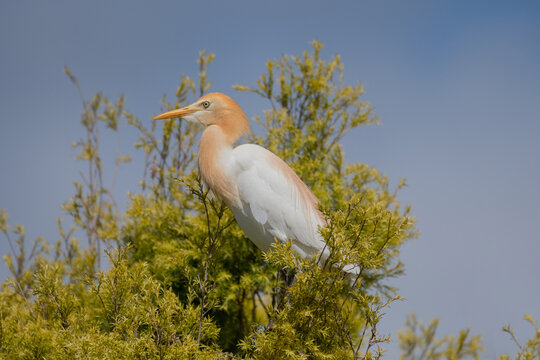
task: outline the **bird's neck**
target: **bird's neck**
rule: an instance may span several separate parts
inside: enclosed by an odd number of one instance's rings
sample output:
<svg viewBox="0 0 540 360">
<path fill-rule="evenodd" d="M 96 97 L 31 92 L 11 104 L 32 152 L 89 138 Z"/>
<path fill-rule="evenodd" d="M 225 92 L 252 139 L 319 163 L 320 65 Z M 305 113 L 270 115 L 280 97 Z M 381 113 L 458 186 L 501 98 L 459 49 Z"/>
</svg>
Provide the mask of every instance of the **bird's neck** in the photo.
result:
<svg viewBox="0 0 540 360">
<path fill-rule="evenodd" d="M 202 179 L 209 188 L 229 206 L 236 206 L 239 201 L 237 188 L 231 177 L 231 172 L 234 166 L 234 161 L 232 154 L 234 140 L 217 125 L 211 125 L 206 128 L 201 137 L 198 154 L 199 171 Z"/>
</svg>

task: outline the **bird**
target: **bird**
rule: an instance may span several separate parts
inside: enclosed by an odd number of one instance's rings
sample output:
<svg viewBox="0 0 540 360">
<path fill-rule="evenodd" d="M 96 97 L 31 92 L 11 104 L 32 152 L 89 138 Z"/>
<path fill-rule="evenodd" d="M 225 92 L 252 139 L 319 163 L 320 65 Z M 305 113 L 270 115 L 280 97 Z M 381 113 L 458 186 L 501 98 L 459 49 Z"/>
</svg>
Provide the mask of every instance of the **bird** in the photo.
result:
<svg viewBox="0 0 540 360">
<path fill-rule="evenodd" d="M 250 240 L 263 252 L 269 251 L 276 240 L 283 243 L 290 240 L 292 249 L 302 258 L 319 256 L 319 264 L 323 264 L 329 256 L 330 252 L 320 231 L 326 224 L 325 218 L 319 209 L 319 202 L 317 198 L 295 172 L 279 157 L 264 147 L 250 143 L 234 146 L 239 139 L 251 133 L 248 117 L 236 101 L 222 93 L 208 93 L 190 105 L 158 115 L 153 120 L 176 118 L 182 118 L 188 121 L 204 124 L 205 128 L 200 139 L 198 149 L 198 164 L 200 177 L 212 192 L 226 204 L 233 214 L 238 224 Z"/>
</svg>

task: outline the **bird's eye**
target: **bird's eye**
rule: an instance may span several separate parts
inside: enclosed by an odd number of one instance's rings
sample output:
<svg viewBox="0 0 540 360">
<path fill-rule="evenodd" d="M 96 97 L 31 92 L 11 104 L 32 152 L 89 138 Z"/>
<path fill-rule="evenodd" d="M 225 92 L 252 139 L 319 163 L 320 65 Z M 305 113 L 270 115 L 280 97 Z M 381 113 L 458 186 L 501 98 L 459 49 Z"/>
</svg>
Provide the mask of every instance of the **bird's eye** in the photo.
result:
<svg viewBox="0 0 540 360">
<path fill-rule="evenodd" d="M 210 105 L 210 102 L 209 101 L 205 101 L 201 103 L 201 104 L 204 109 L 208 109 Z"/>
</svg>

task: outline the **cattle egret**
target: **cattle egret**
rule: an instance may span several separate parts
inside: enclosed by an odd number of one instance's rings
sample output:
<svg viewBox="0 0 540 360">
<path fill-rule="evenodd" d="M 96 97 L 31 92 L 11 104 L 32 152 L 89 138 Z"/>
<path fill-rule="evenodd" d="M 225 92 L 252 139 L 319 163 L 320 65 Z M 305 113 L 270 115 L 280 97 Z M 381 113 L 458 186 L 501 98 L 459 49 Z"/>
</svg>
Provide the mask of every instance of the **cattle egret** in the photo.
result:
<svg viewBox="0 0 540 360">
<path fill-rule="evenodd" d="M 294 252 L 303 257 L 310 257 L 321 254 L 320 260 L 323 265 L 330 252 L 318 228 L 325 225 L 325 220 L 318 208 L 318 200 L 298 176 L 282 159 L 263 147 L 253 144 L 245 144 L 234 147 L 235 142 L 242 136 L 250 133 L 249 121 L 242 109 L 234 100 L 222 93 L 210 93 L 200 98 L 191 105 L 161 114 L 153 119 L 181 118 L 194 122 L 199 122 L 206 126 L 200 140 L 198 151 L 198 160 L 200 176 L 206 185 L 227 205 L 234 215 L 239 225 L 251 241 L 262 251 L 268 251 L 276 239 L 283 243 L 290 238 Z"/>
</svg>

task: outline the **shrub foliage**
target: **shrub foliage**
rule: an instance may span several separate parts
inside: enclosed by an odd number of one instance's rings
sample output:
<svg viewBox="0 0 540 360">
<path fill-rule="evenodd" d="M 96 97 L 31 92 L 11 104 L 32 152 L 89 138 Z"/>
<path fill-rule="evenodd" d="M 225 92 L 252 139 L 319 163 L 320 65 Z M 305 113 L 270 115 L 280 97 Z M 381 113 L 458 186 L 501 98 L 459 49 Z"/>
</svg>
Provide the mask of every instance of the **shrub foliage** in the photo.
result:
<svg viewBox="0 0 540 360">
<path fill-rule="evenodd" d="M 325 265 L 317 265 L 317 259 L 298 259 L 288 243 L 277 243 L 266 255 L 257 249 L 237 226 L 231 213 L 200 181 L 195 161 L 198 126 L 181 120 L 143 121 L 124 109 L 124 96 L 113 102 L 100 93 L 86 101 L 75 78 L 66 68 L 66 72 L 82 96 L 84 138 L 73 145 L 79 149 L 78 160 L 88 164 L 88 171 L 76 182 L 74 195 L 63 207 L 73 225 L 69 230 L 58 220 L 60 240 L 52 246 L 39 237 L 28 252 L 22 225 L 10 228 L 5 211 L 0 214 L 0 228 L 13 250 L 4 258 L 12 275 L 0 290 L 0 357 L 8 359 L 216 359 L 223 358 L 272 359 L 370 359 L 382 357 L 387 336 L 377 326 L 386 306 L 400 297 L 388 284 L 387 279 L 400 275 L 404 269 L 398 259 L 400 246 L 415 234 L 409 207 L 401 207 L 396 196 L 404 181 L 391 189 L 388 178 L 366 164 L 345 162 L 341 140 L 351 130 L 377 121 L 368 102 L 364 101 L 362 85 L 345 85 L 341 60 L 337 55 L 328 60 L 321 59 L 321 43 L 313 42 L 313 51 L 268 61 L 265 71 L 253 86 L 238 85 L 234 88 L 266 99 L 269 108 L 255 118 L 257 133 L 250 139 L 279 155 L 297 172 L 319 198 L 329 225 L 321 231 L 332 253 Z M 135 128 L 140 136 L 135 145 L 145 162 L 138 193 L 131 193 L 128 208 L 121 214 L 112 196 L 114 184 L 105 185 L 99 130 L 104 128 L 119 135 L 123 122 Z M 183 75 L 172 101 L 162 98 L 165 110 L 185 105 L 212 88 L 206 73 L 214 54 L 200 53 L 198 82 Z M 426 345 L 412 331 L 400 337 L 409 354 L 414 354 L 414 342 Z M 477 344 L 480 339 L 463 337 L 447 339 L 448 349 L 463 344 Z M 118 153 L 114 173 L 131 158 Z M 355 265 L 359 274 L 347 275 L 342 267 Z M 473 347 L 463 355 L 476 357 L 479 347 Z M 448 358 L 462 358 L 448 350 Z"/>
</svg>

